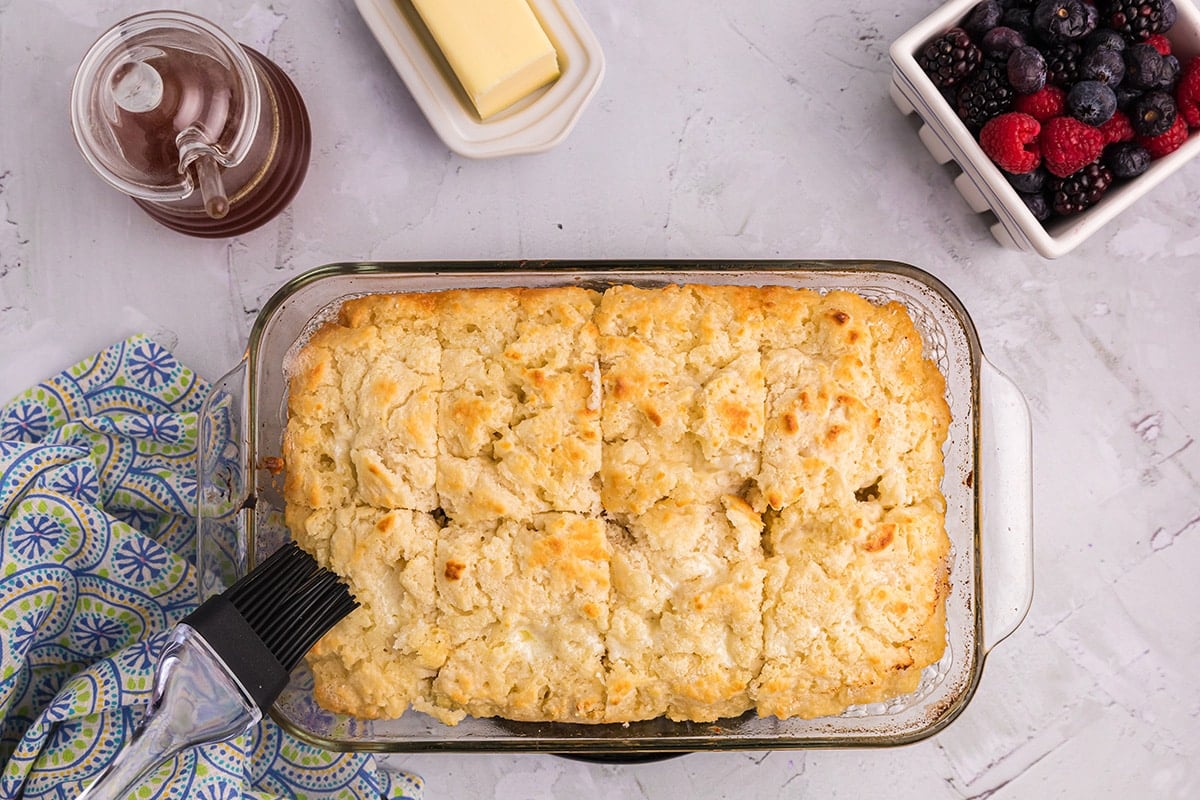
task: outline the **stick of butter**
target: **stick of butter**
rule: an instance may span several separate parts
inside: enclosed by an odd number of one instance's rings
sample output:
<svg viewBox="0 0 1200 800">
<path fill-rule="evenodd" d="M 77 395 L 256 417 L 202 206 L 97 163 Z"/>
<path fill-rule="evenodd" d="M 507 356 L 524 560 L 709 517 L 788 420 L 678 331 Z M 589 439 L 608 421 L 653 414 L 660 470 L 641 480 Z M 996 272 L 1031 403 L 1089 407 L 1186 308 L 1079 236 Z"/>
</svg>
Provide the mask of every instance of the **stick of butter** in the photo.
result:
<svg viewBox="0 0 1200 800">
<path fill-rule="evenodd" d="M 560 74 L 556 51 L 526 0 L 411 0 L 482 119 L 497 113 L 557 78 Z"/>
</svg>

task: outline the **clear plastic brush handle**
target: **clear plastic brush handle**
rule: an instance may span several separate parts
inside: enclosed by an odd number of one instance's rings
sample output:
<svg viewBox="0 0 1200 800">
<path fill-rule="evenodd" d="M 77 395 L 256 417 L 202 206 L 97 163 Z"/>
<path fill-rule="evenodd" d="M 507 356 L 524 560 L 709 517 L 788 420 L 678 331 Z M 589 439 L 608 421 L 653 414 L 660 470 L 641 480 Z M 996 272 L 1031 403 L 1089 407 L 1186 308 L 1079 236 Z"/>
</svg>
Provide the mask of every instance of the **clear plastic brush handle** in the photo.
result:
<svg viewBox="0 0 1200 800">
<path fill-rule="evenodd" d="M 160 657 L 156 670 L 152 700 L 142 724 L 130 741 L 78 797 L 87 800 L 120 800 L 152 770 L 182 750 L 193 745 L 222 741 L 242 733 L 262 719 L 262 714 L 240 683 L 199 633 L 187 624 L 178 624 Z"/>
</svg>

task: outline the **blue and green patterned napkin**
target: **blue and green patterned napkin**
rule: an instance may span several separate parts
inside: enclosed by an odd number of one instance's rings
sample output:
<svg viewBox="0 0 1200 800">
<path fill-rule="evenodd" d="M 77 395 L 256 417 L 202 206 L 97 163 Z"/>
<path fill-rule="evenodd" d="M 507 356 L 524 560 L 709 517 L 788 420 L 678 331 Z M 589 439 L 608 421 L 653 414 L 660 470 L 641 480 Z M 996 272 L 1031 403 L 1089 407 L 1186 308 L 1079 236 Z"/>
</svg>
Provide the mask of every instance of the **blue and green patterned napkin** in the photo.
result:
<svg viewBox="0 0 1200 800">
<path fill-rule="evenodd" d="M 17 397 L 0 410 L 0 758 L 0 798 L 72 797 L 112 758 L 135 727 L 150 696 L 155 662 L 171 628 L 198 603 L 194 563 L 197 422 L 209 386 L 156 342 L 135 337 L 112 346 Z M 224 743 L 192 748 L 161 767 L 138 791 L 138 798 L 201 798 L 205 800 L 282 797 L 315 798 L 421 798 L 422 784 L 417 776 L 379 770 L 369 755 L 329 753 L 298 741 L 268 719 L 246 734 Z"/>
</svg>

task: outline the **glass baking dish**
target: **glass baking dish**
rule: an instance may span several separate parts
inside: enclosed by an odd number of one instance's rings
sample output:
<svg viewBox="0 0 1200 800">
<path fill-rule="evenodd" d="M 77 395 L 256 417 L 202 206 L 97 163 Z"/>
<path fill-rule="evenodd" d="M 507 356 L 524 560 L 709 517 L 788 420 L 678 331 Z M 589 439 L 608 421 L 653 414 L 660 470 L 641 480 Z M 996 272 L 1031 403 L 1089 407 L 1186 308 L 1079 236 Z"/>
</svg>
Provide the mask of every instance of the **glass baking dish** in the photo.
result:
<svg viewBox="0 0 1200 800">
<path fill-rule="evenodd" d="M 839 716 L 809 720 L 760 718 L 753 713 L 712 723 L 675 723 L 665 719 L 630 724 L 584 725 L 469 718 L 451 727 L 413 711 L 396 720 L 360 720 L 324 711 L 312 698 L 312 677 L 302 663 L 272 710 L 272 717 L 295 736 L 328 749 L 389 752 L 436 751 L 519 751 L 642 755 L 687 751 L 897 745 L 915 741 L 941 730 L 961 712 L 975 692 L 987 653 L 1021 624 L 1032 600 L 1031 433 L 1028 409 L 1018 389 L 983 357 L 973 323 L 958 299 L 938 279 L 915 267 L 895 262 L 774 261 L 498 262 L 342 263 L 317 268 L 288 282 L 264 305 L 252 329 L 243 361 L 215 384 L 202 416 L 198 561 L 204 597 L 221 590 L 288 538 L 283 518 L 281 439 L 286 419 L 286 372 L 290 355 L 346 297 L 372 293 L 433 291 L 450 288 L 581 285 L 596 288 L 623 282 L 649 287 L 672 283 L 771 284 L 825 290 L 848 289 L 875 301 L 899 300 L 909 308 L 931 356 L 945 375 L 952 421 L 944 451 L 948 533 L 952 548 L 945 657 L 924 671 L 918 691 L 889 702 L 852 707 Z"/>
</svg>

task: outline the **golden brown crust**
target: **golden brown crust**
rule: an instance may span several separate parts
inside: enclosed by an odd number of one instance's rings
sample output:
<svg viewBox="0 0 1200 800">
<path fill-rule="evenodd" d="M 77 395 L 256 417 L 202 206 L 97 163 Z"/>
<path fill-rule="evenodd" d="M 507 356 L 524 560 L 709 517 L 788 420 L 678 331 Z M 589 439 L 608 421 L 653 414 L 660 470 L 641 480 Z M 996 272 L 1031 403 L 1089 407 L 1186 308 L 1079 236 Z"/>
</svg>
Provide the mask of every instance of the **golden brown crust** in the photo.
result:
<svg viewBox="0 0 1200 800">
<path fill-rule="evenodd" d="M 709 721 L 755 709 L 762 715 L 814 717 L 909 693 L 944 650 L 948 542 L 944 527 L 942 446 L 950 423 L 944 383 L 906 309 L 898 303 L 878 305 L 852 293 L 732 286 L 614 287 L 600 293 L 579 288 L 470 290 L 363 297 L 344 303 L 336 320 L 316 332 L 292 363 L 284 460 L 287 523 L 299 543 L 349 580 L 363 606 L 321 641 L 310 656 L 318 701 L 330 709 L 364 717 L 398 716 L 410 707 L 453 725 L 466 715 L 581 722 L 620 722 L 654 718 Z"/>
</svg>

